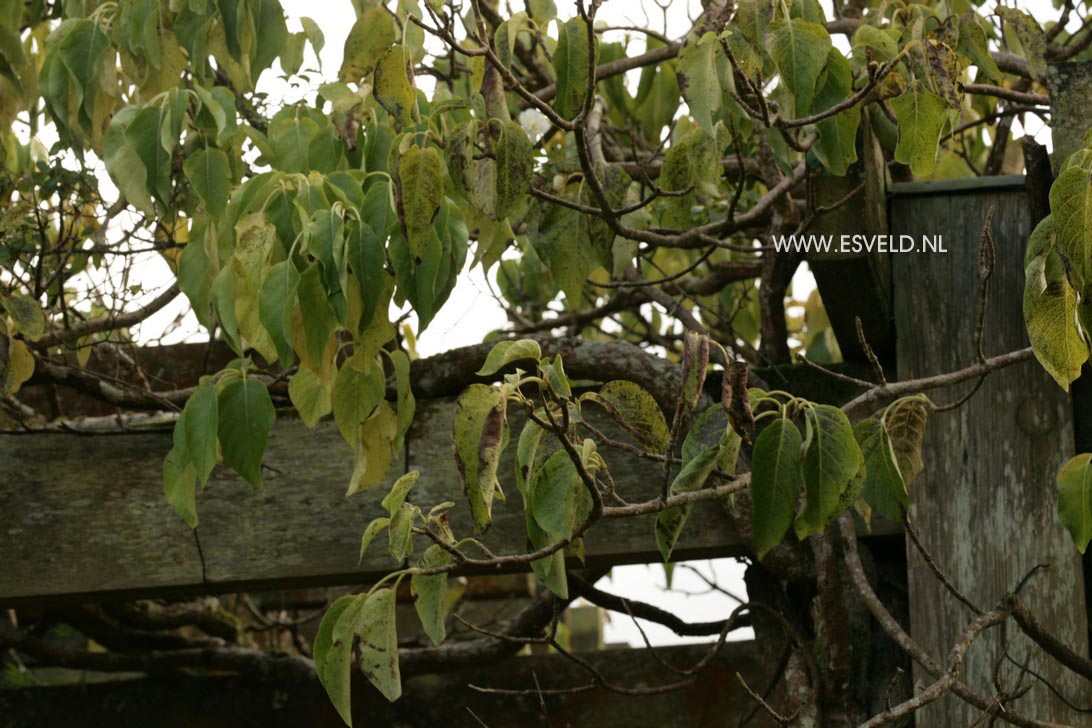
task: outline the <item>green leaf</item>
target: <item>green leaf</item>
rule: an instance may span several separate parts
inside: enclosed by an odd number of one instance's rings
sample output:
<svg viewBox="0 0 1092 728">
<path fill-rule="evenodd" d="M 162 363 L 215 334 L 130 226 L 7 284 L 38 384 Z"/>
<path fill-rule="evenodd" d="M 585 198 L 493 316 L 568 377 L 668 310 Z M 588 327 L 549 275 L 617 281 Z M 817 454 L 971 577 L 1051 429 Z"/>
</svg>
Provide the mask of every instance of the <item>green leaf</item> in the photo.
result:
<svg viewBox="0 0 1092 728">
<path fill-rule="evenodd" d="M 362 329 L 369 325 L 374 317 L 382 292 L 386 285 L 387 274 L 384 269 L 386 262 L 386 253 L 383 241 L 368 223 L 357 225 L 350 225 L 346 237 L 346 258 L 359 286 L 361 301 L 360 324 Z"/>
<path fill-rule="evenodd" d="M 548 265 L 552 279 L 564 293 L 571 309 L 580 306 L 585 281 L 591 273 L 604 264 L 594 249 L 589 235 L 586 217 L 583 213 L 564 206 L 536 201 L 530 223 L 529 236 L 537 254 Z M 580 201 L 579 185 L 570 185 L 562 196 L 573 202 Z"/>
<path fill-rule="evenodd" d="M 812 149 L 819 160 L 830 173 L 839 176 L 845 175 L 850 165 L 857 160 L 856 139 L 861 114 L 859 104 L 816 123 L 819 137 Z M 852 92 L 852 72 L 849 64 L 840 51 L 832 48 L 828 55 L 827 66 L 819 81 L 813 104 L 815 113 L 824 111 L 847 99 Z"/>
<path fill-rule="evenodd" d="M 415 509 L 407 504 L 397 509 L 393 514 L 390 521 L 388 532 L 388 550 L 395 562 L 401 563 L 413 552 L 412 537 L 412 531 Z"/>
<path fill-rule="evenodd" d="M 447 580 L 447 573 L 440 573 L 431 575 L 414 574 L 411 578 L 411 593 L 414 599 L 414 605 L 425 632 L 437 647 L 446 639 L 446 608 L 445 599 Z M 452 556 L 438 545 L 433 544 L 425 551 L 420 560 L 420 567 L 428 569 L 446 566 L 452 562 Z"/>
<path fill-rule="evenodd" d="M 852 428 L 846 415 L 839 408 L 829 405 L 814 405 L 805 410 L 806 435 L 804 445 L 803 476 L 806 498 L 803 519 L 815 532 L 824 528 L 837 513 L 842 503 L 842 495 L 848 487 L 850 481 L 861 469 L 862 455 L 854 437 Z"/>
<path fill-rule="evenodd" d="M 292 260 L 283 260 L 270 267 L 259 292 L 259 320 L 276 350 L 279 361 L 287 367 L 294 359 L 292 344 L 292 321 L 296 308 L 297 292 L 300 276 Z"/>
<path fill-rule="evenodd" d="M 1059 519 L 1070 533 L 1077 548 L 1083 555 L 1092 536 L 1092 454 L 1082 453 L 1069 460 L 1059 471 L 1057 480 L 1060 488 L 1058 506 Z"/>
<path fill-rule="evenodd" d="M 210 216 L 219 217 L 225 209 L 232 181 L 232 177 L 227 156 L 223 151 L 213 148 L 203 148 L 186 158 L 183 167 L 185 175 Z"/>
<path fill-rule="evenodd" d="M 592 401 L 603 407 L 611 417 L 650 452 L 661 453 L 666 449 L 669 436 L 669 431 L 664 415 L 655 399 L 645 390 L 634 382 L 622 380 L 614 380 L 603 386 L 598 393 L 590 393 L 583 395 L 580 399 Z"/>
<path fill-rule="evenodd" d="M 891 29 L 882 29 L 875 26 L 862 23 L 854 33 L 852 45 L 855 57 L 865 60 L 867 56 L 865 49 L 871 50 L 872 59 L 880 63 L 891 60 L 898 54 L 899 48 L 898 43 Z"/>
<path fill-rule="evenodd" d="M 399 217 L 404 237 L 414 258 L 415 264 L 420 264 L 424 258 L 426 248 L 433 230 L 433 223 L 444 197 L 442 168 L 438 151 L 433 146 L 425 150 L 412 145 L 402 156 L 399 165 L 399 175 L 396 187 Z"/>
<path fill-rule="evenodd" d="M 375 68 L 374 94 L 377 101 L 394 119 L 398 128 L 414 126 L 420 119 L 415 88 L 413 82 L 412 59 L 408 50 L 402 45 L 395 45 L 383 53 Z"/>
<path fill-rule="evenodd" d="M 541 357 L 541 349 L 539 343 L 531 338 L 530 339 L 516 340 L 501 341 L 491 349 L 482 367 L 475 375 L 480 376 L 489 376 L 498 372 L 513 362 L 524 360 L 532 360 L 539 361 Z"/>
<path fill-rule="evenodd" d="M 350 679 L 350 669 L 352 654 L 352 640 L 335 641 L 333 636 L 335 625 L 339 622 L 351 605 L 356 604 L 365 599 L 367 595 L 345 595 L 336 600 L 324 615 L 313 643 L 312 652 L 316 673 L 320 682 L 325 689 L 333 705 L 347 725 L 352 726 Z"/>
<path fill-rule="evenodd" d="M 218 422 L 218 406 L 216 388 L 213 384 L 206 384 L 199 387 L 185 405 L 184 430 L 187 453 L 193 465 L 198 479 L 204 486 L 217 462 Z"/>
<path fill-rule="evenodd" d="M 391 352 L 390 359 L 394 371 L 399 439 L 396 440 L 395 449 L 401 448 L 405 436 L 412 425 L 416 407 L 416 400 L 412 390 L 411 371 L 411 364 L 409 358 L 402 350 Z"/>
<path fill-rule="evenodd" d="M 368 9 L 359 15 L 344 44 L 343 61 L 339 73 L 339 81 L 358 83 L 375 69 L 377 63 L 382 55 L 393 46 L 397 39 L 394 21 L 386 8 L 379 6 Z"/>
<path fill-rule="evenodd" d="M 351 446 L 358 442 L 358 426 L 370 416 L 384 396 L 385 390 L 385 383 L 382 370 L 374 360 L 363 365 L 354 358 L 342 364 L 335 377 L 332 393 L 332 409 L 336 425 L 344 438 Z"/>
<path fill-rule="evenodd" d="M 559 397 L 572 398 L 572 392 L 569 380 L 564 370 L 562 358 L 559 353 L 553 357 L 542 361 L 540 367 L 543 377 L 554 394 Z"/>
<path fill-rule="evenodd" d="M 945 100 L 918 84 L 909 88 L 889 103 L 898 121 L 898 141 L 895 152 L 896 161 L 909 165 L 914 175 L 923 176 L 931 174 L 936 166 L 937 152 L 941 131 L 948 117 L 949 107 Z"/>
<path fill-rule="evenodd" d="M 1081 335 L 1077 321 L 1077 293 L 1070 284 L 1069 279 L 1056 247 L 1052 215 L 1040 222 L 1029 240 L 1029 253 L 1038 248 L 1040 252 L 1032 257 L 1025 269 L 1026 278 L 1023 305 L 1023 310 L 1030 343 L 1039 362 L 1064 390 L 1068 391 L 1070 383 L 1080 376 L 1082 365 L 1089 359 L 1089 349 Z"/>
<path fill-rule="evenodd" d="M 192 529 L 197 527 L 198 521 L 195 502 L 197 474 L 188 454 L 185 435 L 185 412 L 183 412 L 176 423 L 173 435 L 173 445 L 164 462 L 164 491 L 167 501 Z"/>
<path fill-rule="evenodd" d="M 831 46 L 831 39 L 825 27 L 799 18 L 781 20 L 771 25 L 767 34 L 768 51 L 775 63 L 786 87 L 792 95 L 795 103 L 795 116 L 802 117 L 809 114 L 817 81 L 827 59 Z"/>
<path fill-rule="evenodd" d="M 138 111 L 138 107 L 130 106 L 124 108 L 115 115 L 107 131 L 104 141 L 104 163 L 109 174 L 126 200 L 144 214 L 152 217 L 157 213 L 149 192 L 148 177 L 143 161 L 124 136 L 126 128 Z"/>
<path fill-rule="evenodd" d="M 417 470 L 413 470 L 403 475 L 393 484 L 389 493 L 382 499 L 381 504 L 388 512 L 392 516 L 400 509 L 406 498 L 409 492 L 416 483 L 421 473 Z"/>
<path fill-rule="evenodd" d="M 301 367 L 289 380 L 288 392 L 293 405 L 306 425 L 310 428 L 315 426 L 320 419 L 332 411 L 332 387 L 330 383 L 325 382 L 309 369 Z"/>
<path fill-rule="evenodd" d="M 715 469 L 733 473 L 741 444 L 740 436 L 730 427 L 724 409 L 718 404 L 707 408 L 695 421 L 684 443 L 682 453 L 683 463 L 669 490 L 669 495 L 676 495 L 701 489 Z M 655 529 L 658 547 L 665 561 L 668 561 L 690 512 L 691 504 L 668 507 L 658 514 Z"/>
<path fill-rule="evenodd" d="M 315 20 L 306 16 L 301 16 L 300 20 L 303 30 L 316 55 L 319 59 L 319 64 L 321 69 L 321 52 L 325 45 L 325 36 L 321 29 Z"/>
<path fill-rule="evenodd" d="M 246 480 L 256 486 L 261 487 L 261 462 L 265 452 L 268 436 L 276 414 L 265 383 L 249 378 L 233 378 L 222 384 L 218 397 L 219 427 L 219 439 L 225 461 Z"/>
<path fill-rule="evenodd" d="M 389 528 L 391 521 L 389 517 L 384 516 L 373 519 L 366 528 L 361 541 L 359 558 L 359 562 L 362 562 L 368 548 L 375 537 L 381 532 Z"/>
<path fill-rule="evenodd" d="M 756 550 L 760 558 L 779 543 L 790 526 L 796 509 L 797 493 L 802 477 L 800 454 L 802 440 L 798 429 L 790 420 L 782 418 L 771 422 L 759 435 L 753 448 L 751 489 L 753 504 L 752 526 Z"/>
<path fill-rule="evenodd" d="M 492 119 L 488 125 L 493 138 L 493 149 L 495 164 L 493 209 L 495 218 L 499 220 L 504 219 L 526 199 L 531 180 L 533 168 L 533 147 L 526 133 L 518 123 L 512 121 L 504 122 L 498 119 Z"/>
<path fill-rule="evenodd" d="M 46 323 L 44 313 L 37 300 L 20 294 L 14 294 L 7 296 L 0 296 L 0 304 L 10 317 L 15 327 L 15 331 L 21 334 L 31 341 L 36 341 L 44 335 Z"/>
<path fill-rule="evenodd" d="M 148 193 L 155 196 L 160 205 L 166 209 L 171 199 L 171 185 L 170 152 L 163 147 L 161 133 L 163 126 L 168 120 L 168 109 L 158 106 L 148 105 L 138 110 L 124 130 L 125 142 L 136 154 L 144 168 Z"/>
<path fill-rule="evenodd" d="M 1072 166 L 1061 172 L 1051 186 L 1049 197 L 1053 229 L 1059 251 L 1069 259 L 1069 267 L 1076 286 L 1085 288 L 1092 280 L 1092 173 L 1078 166 Z"/>
<path fill-rule="evenodd" d="M 1002 81 L 1002 74 L 990 53 L 986 34 L 979 22 L 977 14 L 972 11 L 967 11 L 959 16 L 959 37 L 957 43 L 957 51 L 975 63 L 987 79 L 997 82 Z"/>
<path fill-rule="evenodd" d="M 322 283 L 322 275 L 317 264 L 309 265 L 301 274 L 297 287 L 300 319 L 302 326 L 304 350 L 301 354 L 301 360 L 304 354 L 308 362 L 317 373 L 321 372 L 326 364 L 328 347 L 338 326 L 337 317 L 330 305 L 328 295 Z"/>
<path fill-rule="evenodd" d="M 905 511 L 909 505 L 907 490 L 900 472 L 890 438 L 883 423 L 875 418 L 869 418 L 858 423 L 854 430 L 854 436 L 858 443 L 865 461 L 865 475 L 862 497 L 871 507 L 886 518 L 898 522 L 903 521 Z"/>
<path fill-rule="evenodd" d="M 490 525 L 492 501 L 498 490 L 497 469 L 500 455 L 508 441 L 508 428 L 506 420 L 506 392 L 501 388 L 495 388 L 480 384 L 472 384 L 458 397 L 454 420 L 455 456 L 476 529 L 481 533 Z"/>
<path fill-rule="evenodd" d="M 553 540 L 567 539 L 571 537 L 576 523 L 579 503 L 584 486 L 574 464 L 566 450 L 557 450 L 535 472 L 530 487 L 530 506 L 532 516 L 541 529 Z"/>
<path fill-rule="evenodd" d="M 288 39 L 288 33 L 284 13 L 280 2 L 269 0 L 260 0 L 249 3 L 249 11 L 252 15 L 255 32 L 249 66 L 255 80 L 261 72 L 268 68 L 278 56 Z"/>
<path fill-rule="evenodd" d="M 581 18 L 574 18 L 558 26 L 558 42 L 552 58 L 552 62 L 557 80 L 557 91 L 553 105 L 558 114 L 567 119 L 572 118 L 583 106 L 588 83 L 589 61 L 589 42 L 587 24 Z"/>
<path fill-rule="evenodd" d="M 680 193 L 689 189 L 715 192 L 716 182 L 722 177 L 716 140 L 703 129 L 695 129 L 673 143 L 666 152 L 659 182 L 665 190 Z M 695 205 L 696 196 L 694 191 L 684 195 L 677 194 L 665 199 L 663 219 L 665 224 L 673 227 L 686 228 L 694 224 L 691 208 Z M 711 184 L 714 189 L 708 189 Z"/>
<path fill-rule="evenodd" d="M 718 54 L 723 54 L 717 34 L 711 31 L 699 36 L 692 34 L 679 51 L 676 63 L 677 78 L 681 92 L 689 107 L 691 115 L 703 130 L 710 134 L 714 134 L 713 115 L 720 107 L 723 94 L 718 73 Z"/>
</svg>

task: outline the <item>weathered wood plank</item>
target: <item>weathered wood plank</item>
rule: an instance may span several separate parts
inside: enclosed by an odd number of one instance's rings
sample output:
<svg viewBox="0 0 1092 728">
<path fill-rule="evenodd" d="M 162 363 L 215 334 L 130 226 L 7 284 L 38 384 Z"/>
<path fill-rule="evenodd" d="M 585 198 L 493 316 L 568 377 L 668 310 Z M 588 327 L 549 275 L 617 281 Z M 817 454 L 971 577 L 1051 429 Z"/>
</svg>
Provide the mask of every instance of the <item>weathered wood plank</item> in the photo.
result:
<svg viewBox="0 0 1092 728">
<path fill-rule="evenodd" d="M 359 539 L 369 520 L 384 513 L 380 505 L 386 486 L 346 499 L 343 494 L 352 470 L 352 454 L 330 421 L 309 430 L 298 420 L 282 417 L 274 426 L 264 463 L 264 488 L 258 491 L 221 466 L 198 498 L 199 527 L 192 533 L 164 501 L 161 482 L 162 462 L 172 443 L 169 431 L 106 435 L 0 433 L 0 469 L 7 481 L 0 495 L 0 564 L 0 603 L 85 596 L 174 594 L 367 582 L 396 568 L 381 536 L 358 567 Z M 449 514 L 455 532 L 469 536 L 473 530 L 452 453 L 451 434 L 453 399 L 419 401 L 414 428 L 408 439 L 410 466 L 422 469 L 422 477 L 410 497 L 427 507 L 448 500 L 460 504 Z M 651 517 L 610 521 L 597 527 L 585 542 L 590 565 L 658 560 Z M 735 554 L 742 547 L 719 503 L 697 505 L 675 552 L 678 559 Z M 513 477 L 513 445 L 502 462 L 502 484 L 510 499 L 495 504 L 494 523 L 484 539 L 501 554 L 526 550 L 524 515 Z M 659 468 L 629 454 L 609 450 L 605 455 L 623 495 L 634 502 L 657 494 Z M 391 468 L 387 484 L 407 469 L 401 461 Z M 510 420 L 514 434 L 522 428 L 522 415 L 514 412 Z M 597 423 L 620 438 L 626 437 L 605 422 Z"/>
<path fill-rule="evenodd" d="M 926 469 L 913 486 L 910 516 L 927 548 L 961 590 L 983 608 L 990 608 L 1039 562 L 1052 567 L 1036 576 L 1022 594 L 1044 625 L 1074 650 L 1088 654 L 1083 580 L 1079 555 L 1057 519 L 1055 473 L 1074 448 L 1069 400 L 1034 360 L 991 375 L 972 399 L 955 411 L 935 414 L 930 420 L 925 441 Z M 989 206 L 995 207 L 992 229 L 997 246 L 997 266 L 992 278 L 985 328 L 988 355 L 1028 346 L 1021 308 L 1024 279 L 1022 263 L 1025 243 L 1030 230 L 1029 205 L 1022 189 L 987 190 L 954 195 L 896 196 L 891 203 L 892 233 L 943 234 L 948 253 L 895 255 L 894 280 L 899 379 L 904 379 L 958 369 L 975 362 L 979 240 Z M 908 544 L 911 634 L 935 657 L 942 660 L 972 615 L 946 591 L 916 551 Z M 1086 681 L 1066 673 L 1041 650 L 1009 628 L 1010 654 L 1019 662 L 1030 652 L 1030 667 L 1078 705 L 1088 705 L 1092 694 Z M 993 695 L 992 672 L 1000 654 L 1001 629 L 983 635 L 968 656 L 961 676 L 970 686 Z M 929 705 L 918 718 L 918 726 L 965 726 L 979 718 L 978 711 L 949 696 Z M 1076 717 L 1038 681 L 1020 702 L 1021 709 L 1040 718 L 1069 723 Z M 934 401 L 952 403 L 968 391 L 970 384 L 936 392 Z M 1014 685 L 1018 669 L 1007 663 L 1002 672 L 1010 689 Z M 915 680 L 926 684 L 932 679 L 918 671 Z"/>
<path fill-rule="evenodd" d="M 691 685 L 681 690 L 653 696 L 623 696 L 600 690 L 567 695 L 504 697 L 474 692 L 466 684 L 515 689 L 560 688 L 586 684 L 590 677 L 577 665 L 558 654 L 518 657 L 499 664 L 448 675 L 420 676 L 405 681 L 403 698 L 390 704 L 362 680 L 354 681 L 353 699 L 354 725 L 445 727 L 595 725 L 601 728 L 626 728 L 639 725 L 686 726 L 691 727 L 735 725 L 754 706 L 735 676 L 740 674 L 759 691 L 767 684 L 773 665 L 753 642 L 729 642 Z M 71 727 L 126 726 L 241 728 L 248 726 L 344 726 L 317 681 L 286 684 L 249 678 L 174 676 L 93 684 L 0 690 L 0 728 L 34 725 Z M 628 649 L 611 650 L 584 655 L 609 681 L 633 687 L 659 685 L 677 678 L 661 664 L 692 666 L 708 652 L 708 644 L 657 648 L 655 658 L 648 650 Z M 760 710 L 747 725 L 762 728 L 773 725 Z"/>
</svg>

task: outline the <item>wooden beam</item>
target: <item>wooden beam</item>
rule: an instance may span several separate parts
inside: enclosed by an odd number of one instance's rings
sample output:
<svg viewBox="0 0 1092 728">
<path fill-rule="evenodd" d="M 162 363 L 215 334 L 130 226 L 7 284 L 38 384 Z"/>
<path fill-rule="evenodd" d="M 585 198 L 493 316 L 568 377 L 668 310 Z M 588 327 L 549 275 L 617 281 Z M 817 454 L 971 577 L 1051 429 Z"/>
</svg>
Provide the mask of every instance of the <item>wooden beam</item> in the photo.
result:
<svg viewBox="0 0 1092 728">
<path fill-rule="evenodd" d="M 989 375 L 972 398 L 956 410 L 931 415 L 924 442 L 925 470 L 912 486 L 910 516 L 928 550 L 958 588 L 984 610 L 991 608 L 1038 564 L 1049 563 L 1050 568 L 1035 575 L 1021 594 L 1046 629 L 1073 649 L 1087 655 L 1086 614 L 1080 556 L 1058 519 L 1055 474 L 1073 449 L 1072 417 L 1067 397 L 1034 360 Z M 1028 346 L 1022 311 L 1024 247 L 1031 228 L 1029 205 L 1023 187 L 1003 178 L 991 188 L 977 180 L 974 189 L 894 196 L 891 208 L 892 231 L 916 236 L 942 234 L 948 252 L 895 255 L 893 267 L 899 379 L 908 379 L 962 368 L 977 360 L 975 331 L 978 314 L 979 243 L 988 208 L 994 207 L 992 232 L 998 260 L 990 284 L 983 339 L 989 356 Z M 931 656 L 945 656 L 973 614 L 949 594 L 912 545 L 907 544 L 911 634 Z M 1092 703 L 1089 683 L 1066 671 L 1013 628 L 1005 630 L 1009 654 L 1020 663 L 1029 655 L 1030 669 L 1042 676 L 1020 700 L 1021 710 L 1040 719 L 1070 724 L 1075 717 L 1046 686 L 1051 684 L 1077 706 Z M 1002 629 L 983 634 L 968 655 L 960 678 L 979 692 L 994 695 L 993 671 L 1002 653 Z M 965 726 L 981 718 L 980 711 L 949 695 L 925 707 L 917 719 L 921 726 Z M 955 402 L 968 393 L 974 382 L 933 393 L 937 403 Z M 1003 661 L 1000 673 L 1009 690 L 1016 684 L 1020 668 Z M 915 669 L 915 681 L 927 685 L 933 678 Z"/>
<path fill-rule="evenodd" d="M 404 459 L 392 467 L 386 484 L 348 499 L 344 497 L 354 458 L 331 421 L 309 430 L 301 421 L 282 416 L 273 427 L 264 464 L 264 489 L 256 490 L 225 468 L 219 466 L 197 500 L 200 525 L 192 532 L 167 504 L 162 492 L 162 462 L 171 445 L 170 428 L 111 434 L 41 433 L 0 433 L 0 471 L 7 481 L 0 491 L 0 513 L 4 513 L 0 541 L 0 604 L 95 598 L 191 594 L 274 588 L 364 583 L 396 569 L 381 536 L 358 566 L 359 537 L 371 519 L 385 513 L 379 503 L 394 478 L 415 467 L 423 473 L 409 499 L 426 507 L 452 500 L 451 523 L 457 534 L 471 535 L 472 528 L 451 446 L 454 399 L 420 400 Z M 615 519 L 598 525 L 585 541 L 589 566 L 659 561 L 653 530 L 654 517 Z M 720 502 L 697 503 L 674 554 L 679 560 L 739 554 L 743 548 Z M 514 480 L 514 443 L 501 461 L 501 483 L 509 498 L 494 505 L 494 523 L 484 538 L 498 554 L 526 552 L 525 518 Z M 604 455 L 623 496 L 632 502 L 654 498 L 659 489 L 659 466 L 621 451 L 609 450 Z M 523 413 L 513 413 L 509 420 L 515 437 L 522 430 Z M 592 420 L 621 440 L 627 437 L 609 422 Z"/>
<path fill-rule="evenodd" d="M 452 674 L 423 676 L 405 680 L 403 698 L 390 704 L 361 679 L 353 681 L 354 725 L 450 726 L 454 728 L 519 724 L 526 726 L 595 725 L 599 728 L 626 728 L 637 725 L 734 725 L 755 706 L 735 677 L 741 674 L 756 691 L 763 691 L 776 664 L 752 642 L 728 642 L 691 685 L 678 691 L 649 696 L 622 696 L 601 689 L 564 695 L 505 697 L 469 690 L 468 684 L 508 689 L 562 688 L 588 684 L 590 675 L 573 662 L 558 654 L 517 657 L 499 664 Z M 95 728 L 106 725 L 153 725 L 163 728 L 236 728 L 247 725 L 300 725 L 335 728 L 344 726 L 317 680 L 288 684 L 237 677 L 193 677 L 185 674 L 85 684 L 0 690 L 0 726 L 63 725 L 69 728 Z M 655 655 L 644 649 L 615 649 L 583 655 L 611 682 L 632 687 L 661 685 L 680 678 L 663 667 L 663 663 L 690 668 L 708 652 L 710 645 L 658 647 Z M 748 725 L 763 728 L 772 725 L 760 710 Z M 770 698 L 776 704 L 781 696 L 777 690 Z"/>
<path fill-rule="evenodd" d="M 857 331 L 856 320 L 860 318 L 866 341 L 884 364 L 891 363 L 894 353 L 891 293 L 890 257 L 880 252 L 809 252 L 807 258 L 844 361 L 868 361 Z M 815 203 L 818 208 L 841 205 L 818 216 L 806 234 L 831 235 L 837 241 L 843 235 L 872 235 L 887 232 L 885 162 L 879 144 L 867 123 L 862 125 L 861 162 L 840 178 L 825 173 L 815 180 Z"/>
</svg>

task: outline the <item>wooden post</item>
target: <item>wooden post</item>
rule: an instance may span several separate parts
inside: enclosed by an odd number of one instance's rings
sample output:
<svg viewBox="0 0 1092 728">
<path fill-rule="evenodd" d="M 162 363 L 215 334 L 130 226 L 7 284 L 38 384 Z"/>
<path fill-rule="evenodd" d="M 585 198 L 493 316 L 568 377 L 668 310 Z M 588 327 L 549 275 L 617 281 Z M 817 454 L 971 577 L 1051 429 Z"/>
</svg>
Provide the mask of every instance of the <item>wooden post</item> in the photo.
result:
<svg viewBox="0 0 1092 728">
<path fill-rule="evenodd" d="M 1074 449 L 1069 399 L 1034 360 L 989 375 L 971 399 L 957 409 L 931 415 L 924 444 L 925 470 L 912 487 L 910 517 L 923 543 L 954 584 L 981 608 L 990 609 L 1039 563 L 1051 564 L 1032 578 L 1020 595 L 1050 632 L 1073 649 L 1087 655 L 1085 600 L 1080 556 L 1057 517 L 1056 471 Z M 942 235 L 947 252 L 895 255 L 893 263 L 898 375 L 900 380 L 959 369 L 977 361 L 975 331 L 978 314 L 979 244 L 988 209 L 994 208 L 992 230 L 998 260 L 990 283 L 984 335 L 987 356 L 1028 346 L 1022 313 L 1023 255 L 1031 224 L 1028 200 L 1020 177 L 896 185 L 890 208 L 893 234 Z M 975 689 L 992 696 L 994 667 L 1001 659 L 1004 685 L 1013 689 L 1020 669 L 1003 658 L 1003 646 L 1008 639 L 1008 654 L 1018 663 L 1030 657 L 1029 666 L 1076 705 L 1089 705 L 1092 691 L 1086 681 L 1066 671 L 1011 625 L 982 634 L 969 653 L 959 678 Z M 942 662 L 973 613 L 949 594 L 912 545 L 907 542 L 911 635 L 935 658 Z M 980 718 L 980 711 L 949 695 L 927 706 L 917 717 L 918 727 L 965 726 Z M 1034 680 L 1032 689 L 1018 704 L 1021 710 L 1040 719 L 1072 724 L 1076 716 L 1042 683 Z M 953 403 L 968 393 L 973 383 L 930 393 L 937 404 Z M 916 668 L 915 682 L 928 685 L 933 679 Z"/>
<path fill-rule="evenodd" d="M 832 252 L 810 252 L 807 259 L 844 360 L 861 362 L 868 361 L 857 332 L 856 319 L 860 317 L 866 341 L 884 364 L 890 363 L 894 353 L 891 302 L 891 270 L 888 256 L 879 252 Z M 885 167 L 879 144 L 867 123 L 862 125 L 861 162 L 843 177 L 820 176 L 815 183 L 816 206 L 820 208 L 844 203 L 829 212 L 819 215 L 806 234 L 833 235 L 836 241 L 843 234 L 877 234 L 887 231 Z"/>
</svg>

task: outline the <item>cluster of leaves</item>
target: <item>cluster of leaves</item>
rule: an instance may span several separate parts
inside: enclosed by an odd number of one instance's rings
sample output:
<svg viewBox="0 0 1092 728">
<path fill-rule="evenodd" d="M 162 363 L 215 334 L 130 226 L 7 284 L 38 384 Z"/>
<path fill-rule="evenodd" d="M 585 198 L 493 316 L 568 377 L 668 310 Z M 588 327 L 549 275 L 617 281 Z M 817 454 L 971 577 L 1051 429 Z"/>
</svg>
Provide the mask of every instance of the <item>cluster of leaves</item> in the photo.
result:
<svg viewBox="0 0 1092 728">
<path fill-rule="evenodd" d="M 0 311 L 7 315 L 0 315 L 0 397 L 16 392 L 24 382 L 30 378 L 34 370 L 34 358 L 23 338 L 14 338 L 19 335 L 28 340 L 35 341 L 43 335 L 45 330 L 45 319 L 39 304 L 28 297 L 16 294 L 9 296 L 0 295 Z"/>
<path fill-rule="evenodd" d="M 900 522 L 908 505 L 908 486 L 922 470 L 920 450 L 927 411 L 922 396 L 901 399 L 853 426 L 841 409 L 755 388 L 745 391 L 746 405 L 733 407 L 733 387 L 726 381 L 721 402 L 710 404 L 703 388 L 708 367 L 709 339 L 689 336 L 676 421 L 670 425 L 655 397 L 635 382 L 616 379 L 590 391 L 575 391 L 559 355 L 545 358 L 534 340 L 507 340 L 495 345 L 477 375 L 491 377 L 528 363 L 536 364 L 532 372 L 516 368 L 497 385 L 471 384 L 459 397 L 453 425 L 454 449 L 476 535 L 457 536 L 446 517 L 454 502 L 440 503 L 427 512 L 406 498 L 420 475 L 415 470 L 397 480 L 381 503 L 389 514 L 372 520 L 361 539 L 361 559 L 377 535 L 386 532 L 391 559 L 400 564 L 413 554 L 415 533 L 432 541 L 413 566 L 395 571 L 365 594 L 343 597 L 327 612 L 314 647 L 320 679 L 346 722 L 350 722 L 348 673 L 354 641 L 358 641 L 363 674 L 391 701 L 400 695 L 393 603 L 399 581 L 410 576 L 416 609 L 427 634 L 438 645 L 445 639 L 444 619 L 451 602 L 446 575 L 459 565 L 460 548 L 478 541 L 491 524 L 494 502 L 503 499 L 499 461 L 509 442 L 508 407 L 515 404 L 528 415 L 516 443 L 514 478 L 524 510 L 529 553 L 524 557 L 542 583 L 561 598 L 569 598 L 565 558 L 583 559 L 582 535 L 603 515 L 603 496 L 615 487 L 596 438 L 603 434 L 587 419 L 589 406 L 604 413 L 632 438 L 636 450 L 653 460 L 672 450 L 672 431 L 686 418 L 688 430 L 678 451 L 679 465 L 656 515 L 655 536 L 666 563 L 685 525 L 692 502 L 670 499 L 735 479 L 741 451 L 749 452 L 754 548 L 761 558 L 781 541 L 792 526 L 800 539 L 823 529 L 853 505 L 867 517 L 873 510 Z M 578 437 L 577 426 L 583 425 L 596 437 Z"/>
<path fill-rule="evenodd" d="M 1036 358 L 1061 387 L 1068 391 L 1070 384 L 1080 376 L 1092 345 L 1092 138 L 1090 134 L 1087 146 L 1071 155 L 1062 165 L 1049 193 L 1051 213 L 1039 223 L 1029 238 L 1024 263 L 1026 277 L 1023 308 L 1028 333 Z M 1060 491 L 1058 510 L 1061 521 L 1069 531 L 1079 550 L 1083 553 L 1092 537 L 1092 473 L 1089 454 L 1081 454 L 1068 461 L 1057 474 Z"/>
<path fill-rule="evenodd" d="M 758 436 L 753 449 L 751 490 L 754 509 L 752 524 L 756 551 L 761 556 L 780 542 L 791 527 L 800 539 L 822 530 L 853 505 L 866 516 L 874 510 L 890 520 L 902 521 L 908 506 L 908 487 L 922 470 L 920 451 L 927 411 L 920 397 L 897 400 L 878 414 L 852 425 L 846 415 L 836 407 L 808 402 L 784 393 L 750 390 L 751 408 L 756 412 L 755 421 L 770 420 Z M 798 492 L 803 489 L 803 499 L 798 508 Z M 802 419 L 804 435 L 797 423 Z"/>
</svg>

